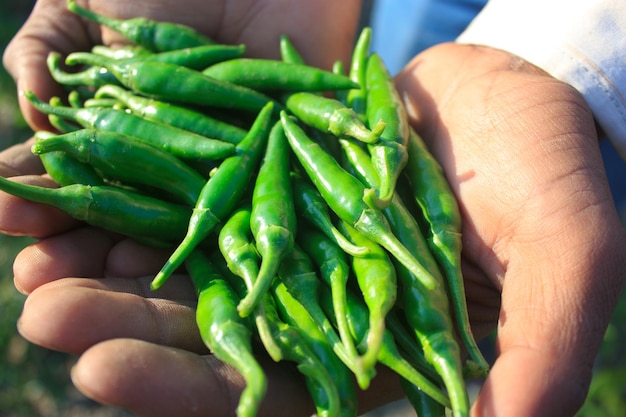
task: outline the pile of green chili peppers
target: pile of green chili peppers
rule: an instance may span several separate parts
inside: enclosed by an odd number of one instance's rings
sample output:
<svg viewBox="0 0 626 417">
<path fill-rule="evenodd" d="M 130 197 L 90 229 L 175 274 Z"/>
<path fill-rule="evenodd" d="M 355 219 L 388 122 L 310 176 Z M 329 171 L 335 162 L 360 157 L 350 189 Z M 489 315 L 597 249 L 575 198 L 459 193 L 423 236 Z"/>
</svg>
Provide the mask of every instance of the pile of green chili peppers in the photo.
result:
<svg viewBox="0 0 626 417">
<path fill-rule="evenodd" d="M 213 355 L 236 368 L 247 381 L 236 412 L 239 417 L 255 417 L 266 391 L 266 376 L 254 356 L 263 350 L 275 361 L 292 361 L 304 377 L 319 416 L 357 416 L 357 390 L 367 390 L 379 364 L 394 370 L 418 416 L 444 416 L 448 408 L 457 417 L 469 416 L 469 402 L 464 378 L 486 375 L 489 367 L 475 343 L 469 325 L 460 265 L 460 211 L 441 169 L 420 138 L 410 127 L 405 110 L 381 57 L 369 51 L 371 30 L 364 27 L 355 45 L 350 67 L 326 71 L 307 65 L 286 36 L 280 38 L 281 61 L 245 58 L 245 45 L 221 45 L 187 27 L 139 18 L 119 21 L 95 14 L 68 0 L 68 8 L 79 15 L 121 32 L 131 44 L 116 50 L 98 44 L 89 52 L 74 52 L 63 58 L 53 52 L 47 60 L 51 75 L 69 91 L 66 100 L 56 97 L 45 103 L 29 91 L 26 95 L 34 106 L 47 115 L 56 132 L 36 132 L 33 149 L 59 187 L 50 189 L 0 179 L 0 190 L 32 201 L 52 205 L 87 223 L 133 238 L 145 244 L 173 249 L 170 258 L 154 278 L 152 288 L 157 291 L 173 273 L 184 267 L 198 292 L 197 321 L 200 334 Z M 461 345 L 470 358 L 462 359 Z"/>
</svg>

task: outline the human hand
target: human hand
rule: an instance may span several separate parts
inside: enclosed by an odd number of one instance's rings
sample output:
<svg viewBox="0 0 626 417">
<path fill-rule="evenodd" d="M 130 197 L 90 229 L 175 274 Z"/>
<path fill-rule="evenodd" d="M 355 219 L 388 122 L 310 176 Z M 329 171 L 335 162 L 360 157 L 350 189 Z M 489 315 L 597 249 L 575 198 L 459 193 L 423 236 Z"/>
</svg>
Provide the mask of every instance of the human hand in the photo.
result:
<svg viewBox="0 0 626 417">
<path fill-rule="evenodd" d="M 464 270 L 467 297 L 475 334 L 480 337 L 497 324 L 497 359 L 473 409 L 474 416 L 573 416 L 585 399 L 595 356 L 624 282 L 625 270 L 624 233 L 612 201 L 599 151 L 593 120 L 582 98 L 572 89 L 506 52 L 479 47 L 446 44 L 435 47 L 416 57 L 397 78 L 397 87 L 405 99 L 412 122 L 442 165 L 460 204 L 463 217 Z"/>
<path fill-rule="evenodd" d="M 230 44 L 245 44 L 248 56 L 275 58 L 279 56 L 279 36 L 286 33 L 310 64 L 329 69 L 335 60 L 347 58 L 350 53 L 359 15 L 359 2 L 355 0 L 336 2 L 326 0 L 313 2 L 303 1 L 266 0 L 251 2 L 216 0 L 209 1 L 195 0 L 184 0 L 176 2 L 165 0 L 141 1 L 98 0 L 89 2 L 89 8 L 99 13 L 116 18 L 127 18 L 139 16 L 185 24 L 195 28 L 219 42 Z M 127 43 L 119 34 L 86 21 L 67 10 L 65 0 L 38 0 L 30 17 L 5 50 L 2 62 L 14 79 L 19 93 L 31 89 L 39 97 L 46 100 L 55 95 L 61 95 L 62 91 L 50 76 L 46 64 L 46 58 L 49 52 L 55 51 L 64 54 L 81 50 L 87 50 L 95 44 L 116 45 Z M 19 94 L 20 107 L 27 122 L 35 130 L 49 127 L 46 117 L 34 110 L 26 98 Z"/>
<path fill-rule="evenodd" d="M 169 251 L 145 247 L 131 240 L 76 222 L 57 210 L 0 193 L 0 232 L 7 234 L 24 234 L 37 237 L 37 241 L 20 252 L 14 263 L 15 287 L 28 296 L 18 324 L 19 331 L 28 340 L 43 347 L 79 355 L 80 359 L 72 371 L 72 380 L 79 390 L 98 402 L 129 410 L 138 416 L 220 416 L 233 414 L 245 382 L 234 369 L 222 363 L 209 354 L 199 335 L 195 322 L 196 293 L 185 275 L 172 276 L 160 291 L 152 292 L 148 286 L 169 255 Z M 314 412 L 309 393 L 301 377 L 290 364 L 277 364 L 260 357 L 269 381 L 268 391 L 258 416 L 281 416 L 310 415 Z M 0 153 L 0 174 L 13 180 L 48 186 L 54 185 L 45 175 L 35 156 L 31 152 L 27 141 Z M 362 412 L 398 398 L 401 392 L 394 374 L 380 370 L 369 391 L 359 401 Z"/>
</svg>

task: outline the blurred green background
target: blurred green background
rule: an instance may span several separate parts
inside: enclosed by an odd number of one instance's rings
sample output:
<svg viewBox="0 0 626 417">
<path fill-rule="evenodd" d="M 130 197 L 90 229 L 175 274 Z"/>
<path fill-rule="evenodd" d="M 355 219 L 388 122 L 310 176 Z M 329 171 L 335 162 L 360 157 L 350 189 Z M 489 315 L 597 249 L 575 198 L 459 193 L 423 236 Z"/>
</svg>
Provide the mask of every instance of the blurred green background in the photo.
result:
<svg viewBox="0 0 626 417">
<path fill-rule="evenodd" d="M 32 345 L 18 335 L 16 325 L 25 297 L 17 292 L 13 286 L 12 261 L 21 248 L 31 242 L 30 238 L 0 236 L 0 417 L 129 417 L 128 413 L 99 405 L 85 398 L 71 384 L 69 372 L 76 358 L 70 355 L 55 352 Z M 624 417 L 626 412 L 626 296 L 622 294 L 621 301 L 608 328 L 597 363 L 589 396 L 578 417 Z M 31 132 L 23 120 L 17 106 L 15 84 L 3 67 L 0 71 L 0 149 L 28 138 Z M 34 4 L 35 0 L 19 0 L 0 3 L 0 43 L 3 51 L 10 40 L 28 16 Z M 367 416 L 404 416 L 415 415 L 400 403 L 371 413 Z"/>
</svg>

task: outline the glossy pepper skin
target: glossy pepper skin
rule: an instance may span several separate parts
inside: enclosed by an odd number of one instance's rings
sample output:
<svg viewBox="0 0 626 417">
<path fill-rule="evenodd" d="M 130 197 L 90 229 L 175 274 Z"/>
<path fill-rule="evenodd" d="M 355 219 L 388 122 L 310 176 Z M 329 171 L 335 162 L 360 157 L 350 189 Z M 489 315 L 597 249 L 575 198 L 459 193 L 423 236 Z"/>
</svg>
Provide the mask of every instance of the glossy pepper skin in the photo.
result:
<svg viewBox="0 0 626 417">
<path fill-rule="evenodd" d="M 113 132 L 99 131 L 92 129 L 82 129 L 76 131 L 43 139 L 38 139 L 31 148 L 34 154 L 44 154 L 49 152 L 62 151 L 82 162 L 87 163 L 110 179 L 118 180 L 131 185 L 154 187 L 164 191 L 166 195 L 171 194 L 181 203 L 193 207 L 206 180 L 199 174 L 179 159 L 170 154 L 130 136 Z"/>
<path fill-rule="evenodd" d="M 251 211 L 249 204 L 245 203 L 235 210 L 224 223 L 218 234 L 218 247 L 229 271 L 244 282 L 246 289 L 240 291 L 239 307 L 241 300 L 253 287 L 257 279 L 261 260 L 254 244 L 252 233 L 250 226 Z M 270 294 L 264 293 L 252 312 L 260 339 L 270 357 L 278 362 L 282 356 L 281 348 L 276 344 L 264 309 Z"/>
<path fill-rule="evenodd" d="M 245 45 L 238 45 L 213 44 L 185 48 L 149 54 L 115 59 L 120 64 L 142 61 L 160 62 L 177 65 L 196 70 L 202 70 L 210 66 L 223 61 L 242 57 L 245 52 Z M 94 59 L 93 55 L 98 55 L 91 52 L 71 52 L 66 59 L 67 62 L 80 63 L 84 60 L 88 62 Z M 96 68 L 102 68 L 97 65 Z"/>
<path fill-rule="evenodd" d="M 462 224 L 460 211 L 456 198 L 447 181 L 440 165 L 429 151 L 422 139 L 415 131 L 411 129 L 409 147 L 409 161 L 406 171 L 408 182 L 414 198 L 421 210 L 422 215 L 429 227 L 430 232 L 427 241 L 432 252 L 441 267 L 446 279 L 453 309 L 460 335 L 472 359 L 478 366 L 484 377 L 488 373 L 489 366 L 479 349 L 472 333 L 467 309 L 463 277 L 461 269 L 461 253 L 462 249 L 461 230 Z"/>
<path fill-rule="evenodd" d="M 335 226 L 328 210 L 328 207 L 323 198 L 316 188 L 307 179 L 293 172 L 291 176 L 292 180 L 294 204 L 298 218 L 305 219 L 337 244 L 347 253 L 355 256 L 367 253 L 367 249 L 356 246 L 345 237 L 341 233 Z"/>
<path fill-rule="evenodd" d="M 48 188 L 19 183 L 0 177 L 0 190 L 23 199 L 52 206 L 59 209 L 72 217 L 98 227 L 132 237 L 165 242 L 174 242 L 183 236 L 191 213 L 190 209 L 181 205 L 174 204 L 111 186 L 92 186 L 80 184 L 69 185 L 59 188 Z"/>
<path fill-rule="evenodd" d="M 80 62 L 67 59 L 65 63 L 72 64 L 78 63 L 102 66 L 115 75 L 118 80 L 122 85 L 136 93 L 163 100 L 182 103 L 254 112 L 258 112 L 269 102 L 274 102 L 268 96 L 249 88 L 221 81 L 195 70 L 178 65 L 164 62 L 146 61 L 141 60 L 128 62 L 121 62 L 92 54 L 81 56 Z"/>
<path fill-rule="evenodd" d="M 224 160 L 220 165 L 213 176 L 211 176 L 202 189 L 192 213 L 186 236 L 153 280 L 151 285 L 151 289 L 158 289 L 177 268 L 181 266 L 187 256 L 224 220 L 236 209 L 260 161 L 268 139 L 271 125 L 273 106 L 270 101 L 259 113 L 253 125 L 244 139 L 237 147 L 236 154 Z"/>
<path fill-rule="evenodd" d="M 281 122 L 277 121 L 273 126 L 270 132 L 266 150 L 255 180 L 252 194 L 250 226 L 256 243 L 256 248 L 260 255 L 261 261 L 259 273 L 252 287 L 242 300 L 239 306 L 240 314 L 244 317 L 250 314 L 261 298 L 268 291 L 281 263 L 293 250 L 296 232 L 296 220 L 290 176 L 290 150 Z"/>
<path fill-rule="evenodd" d="M 347 93 L 345 100 L 346 105 L 352 108 L 359 116 L 362 120 L 366 120 L 367 98 L 367 66 L 371 41 L 371 28 L 364 27 L 356 41 L 355 46 L 352 52 L 352 56 L 349 69 L 349 78 L 359 85 L 361 88 L 350 89 Z"/>
<path fill-rule="evenodd" d="M 46 60 L 46 63 L 49 71 L 54 80 L 59 84 L 70 87 L 75 86 L 86 86 L 96 88 L 108 84 L 120 84 L 116 77 L 105 68 L 94 66 L 90 66 L 82 71 L 72 72 L 67 72 L 61 69 L 60 65 L 61 55 L 57 52 L 50 52 Z"/>
<path fill-rule="evenodd" d="M 417 277 L 401 264 L 396 265 L 398 279 L 400 283 L 400 299 L 407 321 L 413 330 L 424 350 L 425 359 L 432 365 L 443 380 L 449 393 L 455 417 L 467 415 L 469 408 L 462 370 L 462 361 L 453 323 L 450 318 L 450 310 L 445 282 L 439 271 L 438 266 L 417 223 L 398 195 L 394 193 L 389 206 L 385 209 L 384 213 L 389 222 L 391 229 L 404 246 L 408 248 L 432 275 L 436 283 L 433 287 L 426 289 Z M 347 158 L 351 163 L 360 179 L 367 184 L 376 183 L 376 174 L 367 157 L 360 148 L 352 146 L 348 143 L 343 143 Z"/>
<path fill-rule="evenodd" d="M 78 123 L 84 128 L 92 128 L 101 131 L 108 131 L 120 133 L 135 137 L 184 159 L 220 159 L 232 155 L 235 151 L 235 145 L 225 142 L 209 138 L 161 123 L 147 120 L 139 116 L 114 108 L 102 108 L 90 107 L 76 108 L 60 106 L 53 106 L 38 99 L 32 91 L 26 91 L 25 95 L 36 109 L 46 114 L 52 114 L 69 119 Z"/>
<path fill-rule="evenodd" d="M 449 407 L 450 403 L 446 394 L 435 384 L 428 378 L 412 366 L 403 356 L 398 349 L 393 335 L 389 330 L 385 330 L 383 341 L 377 357 L 379 362 L 409 381 L 441 404 Z M 359 344 L 363 343 L 367 336 L 369 321 L 367 308 L 360 297 L 357 297 L 353 292 L 348 292 L 348 298 L 347 302 L 349 321 L 354 338 Z M 324 309 L 331 318 L 336 314 L 332 311 L 332 297 L 328 288 L 322 286 L 320 301 Z"/>
<path fill-rule="evenodd" d="M 99 88 L 95 94 L 95 98 L 113 97 L 137 115 L 149 120 L 167 124 L 207 137 L 237 145 L 246 135 L 245 130 L 209 116 L 203 112 L 184 106 L 141 96 L 115 85 L 106 85 Z"/>
<path fill-rule="evenodd" d="M 196 320 L 201 337 L 205 344 L 218 359 L 234 367 L 244 378 L 246 382 L 246 386 L 240 397 L 237 412 L 238 417 L 255 417 L 267 390 L 267 380 L 264 372 L 254 355 L 252 344 L 252 338 L 253 334 L 248 324 L 239 317 L 236 306 L 240 300 L 227 281 L 222 278 L 207 256 L 198 251 L 194 251 L 186 260 L 186 266 L 197 293 Z"/>
<path fill-rule="evenodd" d="M 351 226 L 341 221 L 338 225 L 340 230 L 356 244 L 369 248 L 368 255 L 352 257 L 352 270 L 369 311 L 369 329 L 365 347 L 365 352 L 362 357 L 363 365 L 365 369 L 373 368 L 383 341 L 384 334 L 386 327 L 386 316 L 395 304 L 397 296 L 396 273 L 395 268 L 389 256 L 383 248 L 363 235 Z"/>
<path fill-rule="evenodd" d="M 217 79 L 261 91 L 285 90 L 300 91 L 327 91 L 351 88 L 359 88 L 358 84 L 346 77 L 314 67 L 303 64 L 290 63 L 274 60 L 254 58 L 239 58 L 225 61 L 212 65 L 205 69 L 203 73 Z"/>
<path fill-rule="evenodd" d="M 370 206 L 382 209 L 388 205 L 393 195 L 397 181 L 408 160 L 407 150 L 409 135 L 408 118 L 404 107 L 392 79 L 379 55 L 371 54 L 368 60 L 366 76 L 367 100 L 367 120 L 370 125 L 376 123 L 382 119 L 388 124 L 380 136 L 380 141 L 370 145 L 369 149 L 374 167 L 378 173 L 379 181 L 376 194 L 370 194 L 365 198 Z"/>
<path fill-rule="evenodd" d="M 73 184 L 96 185 L 104 185 L 105 182 L 92 166 L 82 162 L 61 151 L 56 151 L 39 155 L 46 172 L 60 187 Z M 56 136 L 53 132 L 39 131 L 34 134 L 35 141 Z"/>
<path fill-rule="evenodd" d="M 338 391 L 340 402 L 340 417 L 355 417 L 357 413 L 357 405 L 356 390 L 354 386 L 351 371 L 339 359 L 335 354 L 324 335 L 319 329 L 304 306 L 293 297 L 282 282 L 275 280 L 272 286 L 272 293 L 276 302 L 276 306 L 282 320 L 291 325 L 300 329 L 303 336 L 307 341 L 313 352 L 332 376 Z"/>
<path fill-rule="evenodd" d="M 332 324 L 319 303 L 319 294 L 321 282 L 311 260 L 306 253 L 296 246 L 289 257 L 281 264 L 278 273 L 278 278 L 285 286 L 287 290 L 309 313 L 313 321 L 317 324 L 318 328 L 325 336 L 336 354 L 342 361 L 355 375 L 357 382 L 362 389 L 366 389 L 375 373 L 374 369 L 364 369 L 358 356 L 351 356 L 351 352 L 347 351 L 336 332 Z"/>
<path fill-rule="evenodd" d="M 161 22 L 146 18 L 116 19 L 101 15 L 80 6 L 73 0 L 67 0 L 67 7 L 71 12 L 114 30 L 121 34 L 134 43 L 142 46 L 152 51 L 165 51 L 201 45 L 214 44 L 213 40 L 203 35 L 190 27 L 184 25 L 167 22 Z"/>
<path fill-rule="evenodd" d="M 351 273 L 347 255 L 336 243 L 321 232 L 312 227 L 304 227 L 299 223 L 300 237 L 297 242 L 314 264 L 319 277 L 330 289 L 332 296 L 333 308 L 335 315 L 334 320 L 341 340 L 349 357 L 358 357 L 359 355 L 348 323 L 347 300 L 348 283 Z"/>
<path fill-rule="evenodd" d="M 365 143 L 373 143 L 378 141 L 385 127 L 385 122 L 381 120 L 374 124 L 371 130 L 363 123 L 354 111 L 337 100 L 310 92 L 296 92 L 287 95 L 284 100 L 286 109 L 304 123 L 324 132 L 329 132 L 339 137 L 347 136 L 352 137 Z"/>
<path fill-rule="evenodd" d="M 342 168 L 336 160 L 330 156 L 317 144 L 309 139 L 304 132 L 285 112 L 281 112 L 281 119 L 293 151 L 310 178 L 331 209 L 335 212 L 337 216 L 386 249 L 407 268 L 415 273 L 428 289 L 438 285 L 435 279 L 396 238 L 391 231 L 387 220 L 381 212 L 370 207 L 362 200 L 367 188 L 355 177 Z"/>
</svg>

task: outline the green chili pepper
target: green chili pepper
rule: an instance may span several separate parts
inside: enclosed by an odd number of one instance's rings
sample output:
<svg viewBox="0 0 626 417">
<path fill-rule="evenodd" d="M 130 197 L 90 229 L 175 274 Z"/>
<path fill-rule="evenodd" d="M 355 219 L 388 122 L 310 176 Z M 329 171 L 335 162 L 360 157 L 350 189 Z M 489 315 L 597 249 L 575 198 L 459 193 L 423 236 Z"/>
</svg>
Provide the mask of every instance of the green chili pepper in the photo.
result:
<svg viewBox="0 0 626 417">
<path fill-rule="evenodd" d="M 96 185 L 104 185 L 104 181 L 98 173 L 90 165 L 80 162 L 75 158 L 63 152 L 50 152 L 39 155 L 45 170 L 60 187 L 73 184 Z M 39 131 L 34 134 L 35 141 L 56 136 L 53 132 Z"/>
<path fill-rule="evenodd" d="M 152 289 L 158 289 L 183 262 L 190 252 L 202 242 L 215 228 L 222 221 L 235 209 L 247 186 L 259 162 L 268 139 L 274 105 L 270 102 L 259 113 L 253 125 L 246 136 L 237 147 L 235 155 L 226 158 L 220 165 L 213 176 L 211 176 L 202 189 L 197 202 L 193 210 L 186 236 L 154 279 L 151 284 Z"/>
<path fill-rule="evenodd" d="M 106 96 L 113 97 L 136 114 L 149 120 L 169 124 L 178 128 L 193 132 L 203 136 L 235 144 L 239 143 L 246 134 L 245 130 L 211 117 L 202 112 L 172 103 L 153 99 L 134 94 L 128 90 L 114 85 L 104 85 L 95 92 L 95 98 L 101 98 Z"/>
<path fill-rule="evenodd" d="M 281 34 L 279 42 L 279 49 L 280 47 L 281 58 L 284 62 L 298 64 L 306 64 L 303 58 L 298 50 L 287 35 Z"/>
<path fill-rule="evenodd" d="M 60 68 L 60 61 L 61 57 L 59 53 L 55 52 L 48 53 L 46 63 L 49 71 L 54 80 L 58 83 L 65 86 L 75 86 L 82 85 L 96 88 L 106 84 L 120 84 L 116 77 L 105 68 L 98 66 L 89 66 L 87 69 L 72 73 L 64 71 Z"/>
<path fill-rule="evenodd" d="M 365 126 L 354 111 L 344 105 L 338 100 L 308 92 L 299 92 L 289 94 L 285 99 L 285 105 L 288 110 L 304 123 L 310 126 L 325 132 L 329 132 L 340 137 L 345 136 L 349 136 L 366 143 L 373 143 L 378 141 L 380 136 L 386 128 L 385 122 L 381 120 L 370 129 Z"/>
<path fill-rule="evenodd" d="M 0 190 L 27 200 L 52 206 L 63 211 L 72 217 L 98 227 L 132 237 L 158 240 L 167 242 L 179 239 L 183 236 L 191 214 L 189 208 L 180 205 L 168 203 L 163 201 L 111 186 L 92 186 L 80 184 L 74 184 L 54 189 L 19 183 L 0 177 Z"/>
<path fill-rule="evenodd" d="M 406 379 L 437 401 L 449 408 L 450 402 L 446 394 L 435 384 L 428 378 L 411 366 L 402 356 L 399 352 L 392 334 L 386 329 L 381 348 L 378 355 L 378 361 L 402 377 Z M 368 314 L 368 310 L 361 299 L 351 292 L 348 292 L 347 307 L 348 306 L 349 323 L 354 337 L 358 343 L 365 342 L 367 336 L 369 321 Z M 320 301 L 324 309 L 331 318 L 336 315 L 332 309 L 332 295 L 327 287 L 322 287 L 320 293 Z"/>
<path fill-rule="evenodd" d="M 258 90 L 324 91 L 359 87 L 347 77 L 304 64 L 289 63 L 281 61 L 253 58 L 240 58 L 226 61 L 210 66 L 202 72 L 219 80 Z"/>
<path fill-rule="evenodd" d="M 367 83 L 366 79 L 367 63 L 369 56 L 369 52 L 371 41 L 371 27 L 363 27 L 353 50 L 350 65 L 349 78 L 359 85 L 360 87 L 348 91 L 345 103 L 350 107 L 364 120 L 366 119 L 366 112 L 367 92 L 366 87 Z"/>
<path fill-rule="evenodd" d="M 267 382 L 264 372 L 254 355 L 252 345 L 252 333 L 249 328 L 238 315 L 236 307 L 239 300 L 233 289 L 229 285 L 220 275 L 207 257 L 195 250 L 186 260 L 186 266 L 198 294 L 198 300 L 196 310 L 196 321 L 203 341 L 215 356 L 220 360 L 234 367 L 244 378 L 246 382 L 246 386 L 240 397 L 237 412 L 238 417 L 255 417 L 266 392 Z"/>
<path fill-rule="evenodd" d="M 265 306 L 269 322 L 274 335 L 274 339 L 284 353 L 284 360 L 295 362 L 299 371 L 304 375 L 310 393 L 314 403 L 318 410 L 318 417 L 337 417 L 341 415 L 341 404 L 338 387 L 333 376 L 314 352 L 308 340 L 299 328 L 288 324 L 280 319 L 273 297 Z"/>
<path fill-rule="evenodd" d="M 97 108 L 93 107 L 76 109 L 71 107 L 53 106 L 38 99 L 32 91 L 26 91 L 24 95 L 36 109 L 47 114 L 53 114 L 73 120 L 85 128 L 92 128 L 102 131 L 111 131 L 133 136 L 184 159 L 220 159 L 233 154 L 236 148 L 233 144 L 209 138 L 165 124 L 147 120 L 139 116 L 120 110 L 112 108 Z"/>
<path fill-rule="evenodd" d="M 137 58 L 141 56 L 147 56 L 153 53 L 153 52 L 146 48 L 139 45 L 134 44 L 130 44 L 119 47 L 112 47 L 104 45 L 95 45 L 91 48 L 91 52 L 95 54 L 114 59 L 118 59 Z"/>
<path fill-rule="evenodd" d="M 329 342 L 334 352 L 355 375 L 357 382 L 362 389 L 366 389 L 375 374 L 375 368 L 364 368 L 358 356 L 351 356 L 342 343 L 333 326 L 319 304 L 320 281 L 312 262 L 305 252 L 296 246 L 289 257 L 281 263 L 278 276 L 292 296 L 301 303 L 308 312 L 313 320 Z"/>
<path fill-rule="evenodd" d="M 386 326 L 385 321 L 387 315 L 394 305 L 397 297 L 396 274 L 394 266 L 385 250 L 379 245 L 364 236 L 351 226 L 341 221 L 337 227 L 356 244 L 366 247 L 370 250 L 367 255 L 352 257 L 352 268 L 365 302 L 369 311 L 369 329 L 366 342 L 366 350 L 362 357 L 363 366 L 367 370 L 375 365 L 382 343 Z"/>
<path fill-rule="evenodd" d="M 242 279 L 246 288 L 240 297 L 244 297 L 246 293 L 252 289 L 259 273 L 260 257 L 254 245 L 250 223 L 251 210 L 248 204 L 234 211 L 224 223 L 218 234 L 218 244 L 220 252 L 225 260 L 228 269 L 235 275 Z M 254 318 L 260 338 L 267 352 L 275 361 L 279 361 L 282 356 L 281 348 L 276 344 L 271 333 L 264 307 L 270 294 L 265 294 L 254 309 Z"/>
<path fill-rule="evenodd" d="M 126 62 L 120 62 L 92 54 L 80 56 L 80 63 L 69 59 L 65 60 L 69 64 L 79 63 L 103 66 L 116 76 L 122 85 L 136 93 L 163 100 L 198 105 L 257 112 L 266 104 L 274 100 L 259 92 L 242 86 L 217 80 L 198 71 L 178 65 L 161 62 L 140 61 Z"/>
<path fill-rule="evenodd" d="M 489 366 L 479 349 L 472 333 L 468 316 L 461 264 L 461 252 L 462 248 L 461 233 L 461 216 L 457 201 L 447 181 L 440 165 L 432 155 L 421 138 L 415 131 L 411 130 L 409 146 L 409 161 L 406 172 L 412 191 L 413 196 L 421 209 L 422 214 L 430 229 L 430 233 L 427 240 L 433 254 L 441 266 L 446 278 L 455 317 L 460 334 L 471 358 L 481 369 L 483 376 L 487 374 Z"/>
<path fill-rule="evenodd" d="M 114 60 L 120 65 L 141 61 L 146 62 L 162 62 L 181 66 L 196 70 L 202 70 L 214 64 L 224 61 L 242 57 L 246 49 L 244 45 L 210 44 L 212 45 L 203 45 L 154 53 L 146 55 L 140 55 L 127 58 L 118 58 Z M 83 62 L 93 62 L 94 56 L 99 57 L 103 56 L 90 52 L 72 52 L 66 58 L 66 62 L 80 63 Z"/>
<path fill-rule="evenodd" d="M 449 305 L 447 295 L 443 285 L 427 290 L 412 273 L 402 266 L 397 265 L 398 277 L 401 284 L 402 303 L 405 307 L 404 311 L 407 321 L 412 328 L 424 351 L 425 358 L 435 369 L 442 379 L 449 395 L 454 416 L 462 417 L 469 415 L 469 401 L 463 377 L 461 354 L 459 346 L 455 338 L 454 326 L 449 314 Z"/>
<path fill-rule="evenodd" d="M 386 249 L 397 259 L 417 276 L 427 289 L 437 287 L 437 282 L 430 272 L 424 268 L 393 234 L 385 217 L 380 211 L 372 209 L 363 200 L 363 196 L 366 190 L 365 186 L 356 178 L 343 169 L 336 160 L 324 152 L 320 146 L 309 139 L 299 126 L 282 111 L 281 118 L 292 149 L 314 184 L 329 206 L 340 218 Z"/>
<path fill-rule="evenodd" d="M 449 305 L 444 280 L 417 223 L 395 192 L 389 206 L 384 212 L 395 235 L 410 251 L 430 273 L 434 280 L 435 285 L 427 289 L 415 273 L 411 272 L 403 265 L 397 265 L 396 269 L 401 286 L 402 302 L 407 320 L 417 335 L 424 350 L 425 358 L 437 371 L 442 378 L 450 395 L 455 416 L 468 415 L 467 395 L 463 379 L 459 346 L 456 342 L 454 328 L 449 316 Z M 368 164 L 368 159 L 360 155 L 358 147 L 346 148 L 352 151 L 345 153 L 355 166 L 361 166 L 362 181 L 370 184 L 375 181 L 375 171 Z"/>
<path fill-rule="evenodd" d="M 284 284 L 278 280 L 274 280 L 272 287 L 272 292 L 276 301 L 276 305 L 282 319 L 288 324 L 300 329 L 303 336 L 307 341 L 311 348 L 325 368 L 329 370 L 337 387 L 341 406 L 340 417 L 355 417 L 357 413 L 357 400 L 351 372 L 335 354 L 324 335 L 318 328 L 316 324 L 311 318 L 307 310 L 289 292 Z M 320 410 L 322 412 L 327 406 Z"/>
<path fill-rule="evenodd" d="M 80 6 L 73 0 L 67 0 L 67 9 L 80 16 L 107 27 L 121 34 L 129 40 L 150 50 L 155 51 L 165 51 L 201 45 L 213 44 L 214 41 L 188 26 L 184 25 L 167 22 L 162 22 L 142 17 L 122 20 L 101 15 Z"/>
<path fill-rule="evenodd" d="M 259 273 L 252 287 L 248 293 L 242 300 L 239 306 L 239 312 L 244 318 L 252 311 L 262 296 L 269 289 L 283 259 L 290 254 L 294 246 L 296 227 L 296 219 L 289 173 L 290 167 L 290 153 L 289 146 L 280 121 L 277 121 L 271 129 L 264 157 L 256 177 L 253 190 L 250 226 L 256 243 L 256 247 L 261 257 L 261 264 Z"/>
<path fill-rule="evenodd" d="M 367 67 L 367 118 L 370 125 L 376 123 L 380 120 L 384 120 L 387 124 L 377 143 L 370 145 L 369 149 L 374 167 L 378 174 L 380 182 L 376 194 L 370 192 L 365 198 L 366 202 L 373 207 L 382 209 L 388 205 L 393 195 L 397 180 L 408 161 L 407 149 L 409 134 L 408 118 L 403 104 L 396 89 L 392 78 L 388 72 L 380 56 L 374 53 L 369 56 Z"/>
<path fill-rule="evenodd" d="M 355 256 L 367 253 L 366 248 L 356 246 L 349 241 L 335 226 L 328 211 L 328 207 L 324 200 L 315 187 L 303 178 L 296 174 L 291 175 L 292 180 L 294 204 L 298 216 L 307 220 L 338 245 L 347 253 Z"/>
<path fill-rule="evenodd" d="M 91 165 L 104 176 L 113 179 L 132 185 L 155 187 L 175 196 L 179 202 L 194 206 L 205 181 L 203 177 L 179 159 L 168 153 L 134 138 L 134 137 L 113 132 L 99 131 L 92 129 L 83 129 L 76 131 L 43 139 L 39 138 L 31 148 L 33 153 L 39 155 L 49 152 L 62 151 L 82 162 Z"/>
<path fill-rule="evenodd" d="M 349 327 L 347 309 L 347 298 L 346 294 L 348 281 L 350 276 L 350 270 L 347 257 L 342 249 L 324 234 L 310 227 L 301 228 L 299 224 L 299 236 L 298 243 L 316 266 L 321 279 L 330 287 L 335 315 L 334 319 L 342 342 L 349 357 L 357 357 L 358 353 Z"/>
<path fill-rule="evenodd" d="M 334 98 L 340 102 L 345 105 L 347 102 L 347 94 L 349 90 L 334 90 Z M 338 60 L 333 63 L 332 72 L 339 75 L 345 76 L 345 70 L 342 61 Z"/>
</svg>

